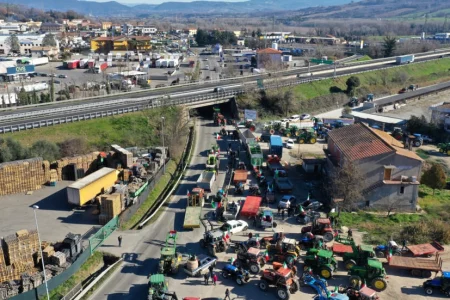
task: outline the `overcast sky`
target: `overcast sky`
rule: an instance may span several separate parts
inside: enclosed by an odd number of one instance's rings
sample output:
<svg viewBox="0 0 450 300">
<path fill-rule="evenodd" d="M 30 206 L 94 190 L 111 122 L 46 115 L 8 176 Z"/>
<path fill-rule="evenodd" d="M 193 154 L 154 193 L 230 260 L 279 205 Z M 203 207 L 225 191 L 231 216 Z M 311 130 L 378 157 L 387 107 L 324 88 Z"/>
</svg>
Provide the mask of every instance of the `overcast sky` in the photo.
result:
<svg viewBox="0 0 450 300">
<path fill-rule="evenodd" d="M 163 0 L 113 0 L 114 1 L 125 4 L 160 4 L 166 2 L 191 2 L 194 0 L 175 0 L 171 1 Z M 209 1 L 213 1 L 232 2 L 238 2 L 247 1 L 245 0 L 206 0 Z M 90 0 L 88 1 L 103 2 L 108 2 L 112 0 L 91 0 Z M 198 1 L 206 1 L 204 0 L 195 0 Z"/>
</svg>

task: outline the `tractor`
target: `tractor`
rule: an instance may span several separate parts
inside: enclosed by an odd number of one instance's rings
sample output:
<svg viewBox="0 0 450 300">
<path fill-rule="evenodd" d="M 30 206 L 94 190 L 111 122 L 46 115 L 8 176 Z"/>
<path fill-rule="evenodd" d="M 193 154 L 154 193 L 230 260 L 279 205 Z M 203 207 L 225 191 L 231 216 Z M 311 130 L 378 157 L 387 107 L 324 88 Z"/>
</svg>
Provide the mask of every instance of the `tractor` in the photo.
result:
<svg viewBox="0 0 450 300">
<path fill-rule="evenodd" d="M 218 143 L 215 143 L 211 145 L 211 149 L 210 154 L 215 154 L 217 158 L 218 158 L 220 154 L 220 150 L 218 145 L 216 144 Z"/>
<path fill-rule="evenodd" d="M 434 292 L 434 290 L 438 290 L 448 297 L 450 297 L 450 272 L 444 272 L 446 271 L 442 272 L 442 276 L 435 277 L 434 279 L 428 280 L 423 283 L 423 287 L 427 295 L 432 295 Z"/>
<path fill-rule="evenodd" d="M 200 240 L 200 244 L 202 248 L 207 248 L 208 252 L 211 256 L 215 256 L 217 254 L 215 253 L 224 252 L 228 249 L 229 237 L 227 234 L 220 230 L 216 229 L 216 230 L 205 231 L 204 236 L 203 234 L 203 239 Z M 206 230 L 206 225 L 202 223 L 205 227 Z"/>
<path fill-rule="evenodd" d="M 175 292 L 169 292 L 168 289 L 168 284 L 165 280 L 165 278 L 163 274 L 155 274 L 149 276 L 148 287 L 148 300 L 178 300 L 178 299 Z"/>
<path fill-rule="evenodd" d="M 366 264 L 363 266 L 354 266 L 349 270 L 348 275 L 350 276 L 349 280 L 350 284 L 353 288 L 359 288 L 364 282 L 378 292 L 384 291 L 387 288 L 386 275 L 385 269 L 383 267 L 381 262 L 375 259 L 368 259 Z"/>
<path fill-rule="evenodd" d="M 274 220 L 273 214 L 271 210 L 261 210 L 256 217 L 255 222 L 256 227 L 263 228 L 261 229 L 270 228 L 275 228 L 277 227 L 277 223 Z"/>
<path fill-rule="evenodd" d="M 350 253 L 344 253 L 343 258 L 344 263 L 346 270 L 350 270 L 352 267 L 357 265 L 359 266 L 366 265 L 368 260 L 372 259 L 377 260 L 376 257 L 373 247 L 368 245 L 362 245 L 356 246 L 355 243 L 351 243 L 352 249 L 353 251 Z"/>
<path fill-rule="evenodd" d="M 287 268 L 278 268 L 277 270 L 267 269 L 269 270 L 264 270 L 260 281 L 258 285 L 262 291 L 267 291 L 270 286 L 275 286 L 276 288 L 278 298 L 282 300 L 287 300 L 290 298 L 290 294 L 294 294 L 299 290 L 300 286 L 297 277 L 296 279 L 291 270 Z"/>
<path fill-rule="evenodd" d="M 284 238 L 277 241 L 276 245 L 271 244 L 267 246 L 267 250 L 269 257 L 269 261 L 284 262 L 289 266 L 294 265 L 296 260 L 300 257 L 300 249 L 297 245 L 297 243 L 294 239 Z"/>
<path fill-rule="evenodd" d="M 352 97 L 348 103 L 348 106 L 351 107 L 356 107 L 358 106 L 360 102 L 358 98 L 354 97 Z"/>
<path fill-rule="evenodd" d="M 450 143 L 440 143 L 439 142 L 438 147 L 440 153 L 444 153 L 450 156 Z"/>
<path fill-rule="evenodd" d="M 326 279 L 332 278 L 334 270 L 337 270 L 337 261 L 333 258 L 333 251 L 321 249 L 313 248 L 308 250 L 304 259 L 304 271 L 310 268 L 315 272 L 313 273 L 318 273 L 322 277 Z"/>
<path fill-rule="evenodd" d="M 402 141 L 403 139 L 403 133 L 402 129 L 398 127 L 394 127 L 394 129 L 391 134 L 396 140 Z"/>
<path fill-rule="evenodd" d="M 289 128 L 288 128 L 284 131 L 284 135 L 287 137 L 295 137 L 299 135 L 300 133 L 300 131 L 298 127 L 294 125 L 293 126 L 289 126 Z"/>
<path fill-rule="evenodd" d="M 179 268 L 179 264 L 181 260 L 181 255 L 176 252 L 176 248 L 177 232 L 175 231 L 170 231 L 167 236 L 165 242 L 165 246 L 161 250 L 161 254 L 158 273 L 163 274 L 176 274 Z"/>
<path fill-rule="evenodd" d="M 304 234 L 308 232 L 310 232 L 315 235 L 321 235 L 324 237 L 324 241 L 327 242 L 331 242 L 337 235 L 337 233 L 332 228 L 330 220 L 327 218 L 316 218 L 318 219 L 314 219 L 311 226 L 306 226 L 301 229 L 301 233 Z"/>
<path fill-rule="evenodd" d="M 203 206 L 203 205 L 207 198 L 206 194 L 204 190 L 200 188 L 195 188 L 188 194 L 188 198 L 189 206 Z"/>
<path fill-rule="evenodd" d="M 207 160 L 206 164 L 206 168 L 207 170 L 211 170 L 218 171 L 219 165 L 219 163 L 216 155 L 214 154 L 209 154 Z"/>
<path fill-rule="evenodd" d="M 239 268 L 243 267 L 245 269 L 249 269 L 250 273 L 254 274 L 258 274 L 259 273 L 261 269 L 266 263 L 263 250 L 251 247 L 245 252 L 241 251 L 237 253 L 237 258 L 234 262 L 234 265 Z"/>
<path fill-rule="evenodd" d="M 297 141 L 299 144 L 303 144 L 307 143 L 314 144 L 317 142 L 317 136 L 313 130 L 309 130 L 303 129 L 299 136 L 297 137 Z"/>
</svg>

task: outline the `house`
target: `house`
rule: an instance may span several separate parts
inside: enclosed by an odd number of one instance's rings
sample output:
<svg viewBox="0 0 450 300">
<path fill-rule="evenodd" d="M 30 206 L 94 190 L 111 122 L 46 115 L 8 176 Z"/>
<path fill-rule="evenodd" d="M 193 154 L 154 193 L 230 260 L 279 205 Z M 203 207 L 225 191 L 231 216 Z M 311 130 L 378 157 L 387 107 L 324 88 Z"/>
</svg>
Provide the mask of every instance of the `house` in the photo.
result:
<svg viewBox="0 0 450 300">
<path fill-rule="evenodd" d="M 308 157 L 302 157 L 302 168 L 305 173 L 309 174 L 313 174 L 317 175 L 322 173 L 322 169 L 326 162 L 326 159 L 322 158 L 311 157 L 307 156 Z"/>
<path fill-rule="evenodd" d="M 238 39 L 237 42 L 237 46 L 245 46 L 245 39 Z"/>
<path fill-rule="evenodd" d="M 431 122 L 441 127 L 443 126 L 444 130 L 445 130 L 450 133 L 450 102 L 443 102 L 438 104 L 437 104 L 430 107 L 431 112 Z"/>
<path fill-rule="evenodd" d="M 157 28 L 155 26 L 141 25 L 133 25 L 129 23 L 126 23 L 121 26 L 121 34 L 124 35 L 146 35 L 153 34 L 157 32 Z"/>
<path fill-rule="evenodd" d="M 326 173 L 330 174 L 334 168 L 340 168 L 351 161 L 360 173 L 363 198 L 358 205 L 362 207 L 370 207 L 383 209 L 396 207 L 395 210 L 412 211 L 416 209 L 423 160 L 414 152 L 404 148 L 402 143 L 396 140 L 386 132 L 371 128 L 361 123 L 351 125 L 330 131 L 328 135 L 328 146 L 324 151 L 327 157 Z M 341 195 L 329 195 L 338 199 Z"/>
<path fill-rule="evenodd" d="M 102 30 L 107 30 L 111 29 L 112 26 L 112 22 L 101 22 L 101 26 Z"/>
<path fill-rule="evenodd" d="M 151 42 L 151 38 L 144 36 L 119 36 L 117 37 L 102 37 L 96 38 L 91 40 L 91 51 L 99 53 L 107 54 L 112 51 L 131 51 L 138 50 L 143 51 L 152 49 Z"/>
<path fill-rule="evenodd" d="M 282 51 L 277 50 L 272 48 L 265 48 L 267 49 L 257 50 L 256 54 L 257 62 L 257 68 L 260 69 L 277 69 L 281 67 L 282 63 Z"/>
<path fill-rule="evenodd" d="M 54 23 L 50 23 L 46 22 L 48 23 L 42 23 L 40 30 L 42 32 L 54 33 L 58 32 L 62 32 L 65 30 L 65 26 L 64 24 Z"/>
<path fill-rule="evenodd" d="M 60 51 L 59 52 L 59 48 L 53 47 L 49 47 L 45 46 L 43 47 L 32 47 L 30 50 L 31 55 L 34 57 L 45 57 L 52 56 L 57 57 Z"/>
<path fill-rule="evenodd" d="M 42 42 L 45 36 L 45 34 L 41 34 L 37 35 L 17 35 L 18 41 L 19 39 L 20 49 L 20 54 L 31 54 L 31 49 L 34 47 L 41 47 L 42 49 Z M 10 47 L 6 42 L 9 37 L 9 35 L 0 35 L 0 54 L 7 54 L 11 51 Z M 57 39 L 56 41 L 57 44 L 55 48 L 59 48 L 59 43 Z"/>
</svg>

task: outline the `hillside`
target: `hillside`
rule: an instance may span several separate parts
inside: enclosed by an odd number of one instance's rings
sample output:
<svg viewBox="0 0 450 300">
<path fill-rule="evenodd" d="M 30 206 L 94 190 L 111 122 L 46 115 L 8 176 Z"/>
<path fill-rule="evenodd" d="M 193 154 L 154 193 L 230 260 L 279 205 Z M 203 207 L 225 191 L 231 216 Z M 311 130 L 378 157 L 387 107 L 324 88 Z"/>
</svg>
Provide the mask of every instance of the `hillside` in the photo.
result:
<svg viewBox="0 0 450 300">
<path fill-rule="evenodd" d="M 264 1 L 258 0 L 251 0 L 243 2 L 234 2 L 236 3 L 209 1 L 177 2 L 166 2 L 159 5 L 153 5 L 141 4 L 131 7 L 114 1 L 106 2 L 101 2 L 73 0 L 67 0 L 63 1 L 55 0 L 42 0 L 38 1 L 32 0 L 0 0 L 0 3 L 18 4 L 40 9 L 62 11 L 73 10 L 80 13 L 98 16 L 116 15 L 125 16 L 134 16 L 138 14 L 152 13 L 177 14 L 210 14 L 245 13 L 279 11 L 289 11 L 293 9 L 300 9 L 312 6 L 316 6 L 339 5 L 350 2 L 350 0 L 318 0 L 314 1 L 308 0 L 268 0 Z"/>
<path fill-rule="evenodd" d="M 302 9 L 294 13 L 297 17 L 301 17 L 305 19 L 309 19 L 326 18 L 330 19 L 351 18 L 356 18 L 369 20 L 373 20 L 379 18 L 398 18 L 411 19 L 420 18 L 425 19 L 425 15 L 428 14 L 428 17 L 444 17 L 450 11 L 443 11 L 450 9 L 450 1 L 442 0 L 430 0 L 426 1 L 418 0 L 363 0 L 363 1 L 341 5 L 324 7 L 319 7 Z"/>
</svg>

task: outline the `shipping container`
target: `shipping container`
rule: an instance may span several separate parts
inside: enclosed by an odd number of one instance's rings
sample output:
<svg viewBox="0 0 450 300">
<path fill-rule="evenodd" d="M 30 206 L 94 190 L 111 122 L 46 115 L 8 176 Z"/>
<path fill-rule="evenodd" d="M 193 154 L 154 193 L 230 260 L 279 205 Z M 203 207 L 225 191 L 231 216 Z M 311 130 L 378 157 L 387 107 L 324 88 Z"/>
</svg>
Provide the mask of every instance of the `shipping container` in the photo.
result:
<svg viewBox="0 0 450 300">
<path fill-rule="evenodd" d="M 114 169 L 110 168 L 103 168 L 79 180 L 67 187 L 67 195 L 69 204 L 79 206 L 83 206 L 88 202 L 92 200 L 97 196 L 107 191 L 113 187 L 118 178 L 118 171 Z"/>
<path fill-rule="evenodd" d="M 251 217 L 255 217 L 258 213 L 260 206 L 262 198 L 261 197 L 253 196 L 247 196 L 244 203 L 240 213 L 241 216 L 250 218 Z"/>
<path fill-rule="evenodd" d="M 68 61 L 67 64 L 67 68 L 70 69 L 74 69 L 78 68 L 79 64 L 79 60 L 71 60 L 73 61 Z"/>
<path fill-rule="evenodd" d="M 87 66 L 89 68 L 94 68 L 95 66 L 95 61 L 94 59 L 90 59 L 89 61 L 88 59 Z"/>
<path fill-rule="evenodd" d="M 400 64 L 398 65 L 405 64 L 414 62 L 415 55 L 402 55 L 404 56 L 400 56 L 396 57 L 396 64 Z"/>
<path fill-rule="evenodd" d="M 30 64 L 37 66 L 40 65 L 44 65 L 49 63 L 49 61 L 48 57 L 42 57 L 38 58 L 33 58 L 30 60 Z"/>
<path fill-rule="evenodd" d="M 107 62 L 101 62 L 103 63 L 99 63 L 95 65 L 94 70 L 95 73 L 101 73 L 106 69 L 108 65 Z"/>
<path fill-rule="evenodd" d="M 270 140 L 269 150 L 269 154 L 273 155 L 277 155 L 280 159 L 282 157 L 283 149 L 283 143 L 281 137 L 277 135 L 271 135 Z"/>
<path fill-rule="evenodd" d="M 88 59 L 81 59 L 79 64 L 79 68 L 85 68 L 87 65 Z"/>
</svg>

